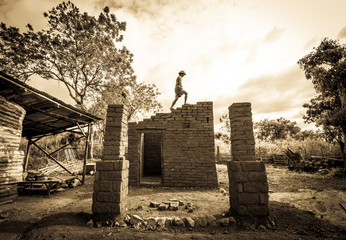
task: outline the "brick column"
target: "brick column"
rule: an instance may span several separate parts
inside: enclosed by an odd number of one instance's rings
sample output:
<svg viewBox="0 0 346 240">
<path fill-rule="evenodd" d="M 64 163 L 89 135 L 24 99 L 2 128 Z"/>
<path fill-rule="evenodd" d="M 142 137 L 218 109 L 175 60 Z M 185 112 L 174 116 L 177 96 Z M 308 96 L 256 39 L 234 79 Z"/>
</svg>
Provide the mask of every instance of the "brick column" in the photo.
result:
<svg viewBox="0 0 346 240">
<path fill-rule="evenodd" d="M 124 215 L 126 207 L 126 202 L 128 191 L 128 175 L 129 161 L 125 159 L 125 155 L 128 139 L 127 133 L 128 127 L 127 121 L 128 113 L 126 106 L 120 105 L 109 105 L 107 110 L 106 129 L 104 140 L 104 146 L 102 158 L 102 161 L 96 163 L 96 172 L 94 184 L 93 203 L 92 205 L 93 217 L 94 222 L 101 222 L 115 219 L 115 217 Z"/>
<path fill-rule="evenodd" d="M 230 199 L 230 204 L 231 210 L 236 212 L 240 215 L 263 216 L 269 215 L 268 200 L 268 190 L 267 177 L 264 163 L 256 161 L 255 154 L 255 144 L 253 130 L 251 107 L 251 103 L 234 103 L 229 108 L 229 114 L 231 129 L 231 145 L 232 161 L 228 162 L 229 187 Z"/>
</svg>

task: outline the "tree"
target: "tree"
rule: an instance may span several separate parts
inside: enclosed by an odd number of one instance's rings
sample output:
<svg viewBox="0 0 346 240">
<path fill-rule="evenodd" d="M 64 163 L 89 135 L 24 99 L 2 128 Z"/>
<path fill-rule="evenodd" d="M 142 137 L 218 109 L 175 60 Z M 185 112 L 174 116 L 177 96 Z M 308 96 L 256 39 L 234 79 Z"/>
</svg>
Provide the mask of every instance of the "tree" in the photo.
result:
<svg viewBox="0 0 346 240">
<path fill-rule="evenodd" d="M 86 12 L 82 14 L 74 4 L 69 1 L 60 4 L 44 15 L 48 22 L 49 29 L 35 32 L 30 24 L 27 25 L 28 31 L 21 34 L 18 28 L 8 27 L 1 22 L 0 32 L 1 70 L 23 81 L 28 80 L 34 73 L 48 80 L 55 80 L 63 82 L 67 88 L 71 97 L 81 109 L 86 110 L 87 98 L 104 90 L 106 83 L 112 80 L 114 87 L 123 87 L 128 85 L 133 75 L 131 64 L 133 55 L 124 46 L 120 49 L 116 48 L 116 42 L 122 41 L 123 37 L 122 33 L 126 28 L 126 23 L 117 21 L 115 15 L 109 13 L 109 8 L 105 7 L 98 17 L 90 16 Z"/>
<path fill-rule="evenodd" d="M 258 139 L 265 140 L 272 140 L 285 139 L 289 136 L 294 137 L 300 132 L 300 128 L 296 125 L 296 122 L 293 122 L 282 117 L 275 120 L 271 120 L 265 119 L 258 122 L 254 123 L 254 128 L 257 130 L 256 135 Z"/>
<path fill-rule="evenodd" d="M 28 32 L 20 33 L 19 29 L 14 27 L 7 27 L 4 23 L 0 23 L 0 70 L 5 72 L 22 81 L 28 80 L 32 75 L 36 74 L 47 80 L 57 80 L 65 84 L 71 97 L 81 109 L 94 113 L 105 112 L 106 104 L 102 109 L 94 110 L 99 105 L 93 101 L 101 99 L 104 104 L 113 103 L 124 103 L 124 94 L 131 109 L 131 116 L 139 112 L 150 110 L 155 111 L 161 107 L 155 98 L 160 94 L 155 86 L 137 82 L 131 64 L 133 60 L 133 54 L 125 47 L 117 48 L 123 37 L 122 33 L 126 30 L 126 23 L 117 21 L 115 14 L 111 14 L 109 8 L 105 7 L 98 17 L 90 16 L 87 12 L 81 13 L 74 4 L 69 1 L 63 3 L 43 14 L 48 22 L 48 29 L 35 32 L 32 26 L 28 24 Z"/>
<path fill-rule="evenodd" d="M 229 144 L 230 142 L 230 135 L 231 131 L 230 126 L 230 122 L 228 114 L 227 113 L 223 115 L 219 118 L 220 123 L 222 124 L 218 132 L 216 133 L 215 134 L 215 138 L 218 139 L 222 140 L 224 143 Z"/>
<path fill-rule="evenodd" d="M 311 80 L 318 95 L 317 97 L 312 98 L 310 102 L 303 105 L 307 110 L 306 114 L 304 118 L 306 122 L 310 123 L 314 122 L 318 126 L 322 127 L 329 141 L 335 141 L 339 144 L 341 153 L 344 160 L 344 165 L 346 169 L 345 139 L 346 133 L 346 64 L 345 60 L 346 56 L 346 46 L 335 40 L 324 38 L 318 47 L 314 47 L 313 51 L 298 61 L 299 66 L 304 70 L 305 75 L 308 80 Z"/>
<path fill-rule="evenodd" d="M 157 88 L 154 84 L 134 83 L 130 87 L 120 88 L 115 88 L 109 87 L 104 90 L 101 95 L 96 97 L 91 108 L 90 109 L 91 113 L 104 119 L 106 118 L 107 108 L 108 104 L 123 104 L 128 106 L 129 113 L 128 118 L 129 121 L 137 119 L 139 114 L 142 114 L 150 112 L 156 112 L 162 109 L 162 105 L 157 101 L 157 96 L 160 94 Z M 104 130 L 105 121 L 99 123 L 99 129 Z M 132 80 L 136 82 L 135 76 Z"/>
</svg>

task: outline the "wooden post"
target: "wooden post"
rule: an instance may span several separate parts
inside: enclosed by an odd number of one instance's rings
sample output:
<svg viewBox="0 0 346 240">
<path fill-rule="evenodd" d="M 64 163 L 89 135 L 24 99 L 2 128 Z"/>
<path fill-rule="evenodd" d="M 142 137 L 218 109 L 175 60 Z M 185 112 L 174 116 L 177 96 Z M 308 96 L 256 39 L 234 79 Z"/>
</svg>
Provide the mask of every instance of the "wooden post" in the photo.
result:
<svg viewBox="0 0 346 240">
<path fill-rule="evenodd" d="M 87 133 L 85 137 L 86 139 L 85 146 L 84 159 L 83 166 L 83 170 L 82 183 L 81 181 L 82 185 L 83 185 L 85 181 L 86 169 L 86 164 L 88 152 L 89 140 L 90 132 L 91 128 L 91 126 L 90 122 L 88 125 L 88 129 Z"/>
<path fill-rule="evenodd" d="M 30 156 L 30 147 L 32 143 L 31 141 L 31 137 L 30 139 L 29 137 L 27 146 L 26 151 L 26 152 L 23 165 L 23 172 L 26 172 L 27 171 L 28 163 Z"/>
<path fill-rule="evenodd" d="M 220 161 L 220 150 L 218 145 L 217 147 L 217 163 L 221 162 Z"/>
<path fill-rule="evenodd" d="M 66 171 L 70 174 L 73 175 L 75 175 L 71 172 L 60 163 L 46 151 L 34 142 L 31 143 L 33 144 L 40 150 L 48 157 L 56 163 Z"/>
</svg>

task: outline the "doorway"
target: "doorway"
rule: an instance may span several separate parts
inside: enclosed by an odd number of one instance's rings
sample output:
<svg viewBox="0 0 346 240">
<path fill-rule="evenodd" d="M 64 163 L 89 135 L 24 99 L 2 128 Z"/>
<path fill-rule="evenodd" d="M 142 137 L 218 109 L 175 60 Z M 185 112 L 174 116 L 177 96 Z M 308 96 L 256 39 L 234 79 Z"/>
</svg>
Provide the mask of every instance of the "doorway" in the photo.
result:
<svg viewBox="0 0 346 240">
<path fill-rule="evenodd" d="M 162 133 L 141 133 L 141 143 L 140 170 L 140 184 L 150 184 L 157 185 L 162 183 Z"/>
</svg>

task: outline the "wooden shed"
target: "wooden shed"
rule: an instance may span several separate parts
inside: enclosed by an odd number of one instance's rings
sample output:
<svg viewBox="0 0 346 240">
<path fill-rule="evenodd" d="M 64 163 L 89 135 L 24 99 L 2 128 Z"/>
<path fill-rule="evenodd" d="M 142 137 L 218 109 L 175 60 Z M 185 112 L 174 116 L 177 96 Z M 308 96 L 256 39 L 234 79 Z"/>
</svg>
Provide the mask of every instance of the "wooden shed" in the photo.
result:
<svg viewBox="0 0 346 240">
<path fill-rule="evenodd" d="M 88 139 L 90 126 L 93 122 L 101 119 L 65 103 L 62 101 L 32 87 L 0 71 L 0 203 L 12 198 L 16 195 L 16 182 L 23 181 L 23 174 L 27 169 L 30 153 L 30 146 L 34 145 L 46 154 L 50 159 L 54 161 L 68 172 L 73 174 L 67 169 L 52 156 L 53 152 L 49 153 L 39 146 L 38 141 L 43 137 L 68 131 L 73 133 L 80 134 L 80 138 L 84 138 Z M 23 151 L 19 151 L 19 147 L 21 136 L 28 139 L 27 149 L 24 156 Z M 83 179 L 84 183 L 86 156 L 84 156 Z M 88 144 L 85 144 L 85 153 L 87 152 Z M 67 146 L 63 146 L 55 151 L 56 152 Z"/>
</svg>

